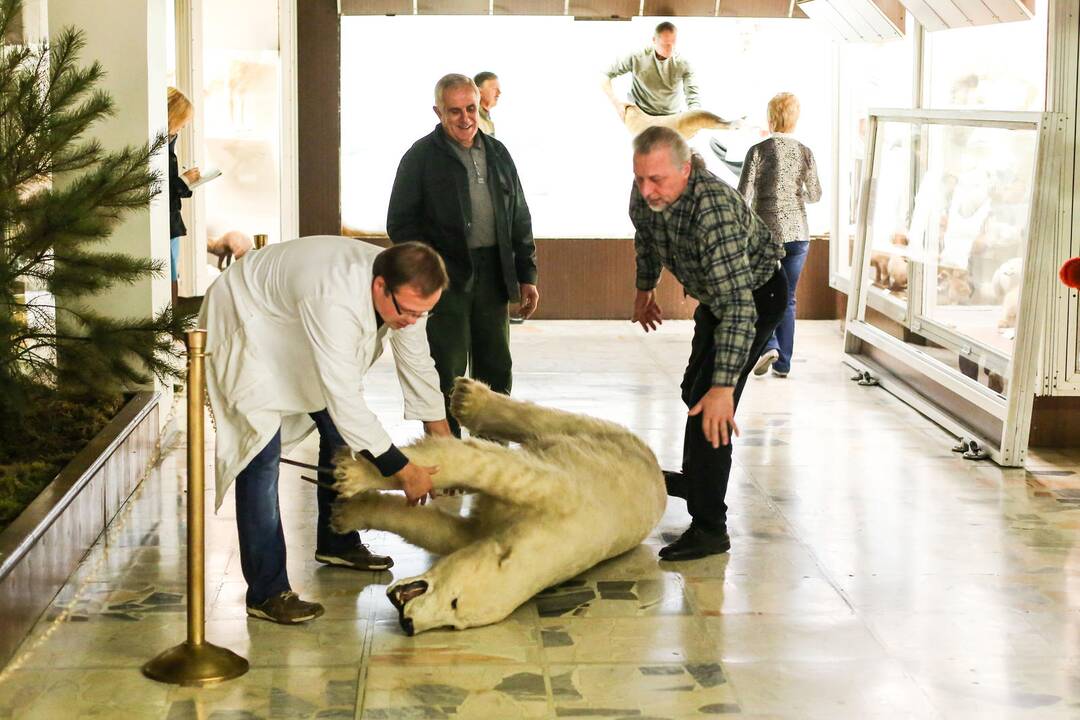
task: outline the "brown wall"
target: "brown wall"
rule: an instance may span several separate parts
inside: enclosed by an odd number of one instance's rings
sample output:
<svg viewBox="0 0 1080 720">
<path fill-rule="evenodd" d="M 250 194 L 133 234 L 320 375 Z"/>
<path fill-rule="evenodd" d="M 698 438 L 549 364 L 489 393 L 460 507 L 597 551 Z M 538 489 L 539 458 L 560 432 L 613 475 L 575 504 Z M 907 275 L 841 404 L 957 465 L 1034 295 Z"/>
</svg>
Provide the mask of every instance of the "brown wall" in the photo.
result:
<svg viewBox="0 0 1080 720">
<path fill-rule="evenodd" d="M 628 239 L 542 239 L 537 241 L 537 249 L 541 302 L 536 317 L 540 319 L 627 319 L 631 314 L 635 284 L 635 260 L 632 240 Z M 797 288 L 796 305 L 798 319 L 835 319 L 841 317 L 838 293 L 828 286 L 828 241 L 816 240 L 811 242 L 808 258 Z M 697 302 L 685 297 L 679 282 L 665 270 L 658 291 L 658 300 L 666 318 L 677 319 L 691 318 Z"/>
<path fill-rule="evenodd" d="M 1034 401 L 1029 441 L 1030 447 L 1080 447 L 1080 424 L 1077 420 L 1080 416 L 1080 397 L 1036 397 Z"/>
<path fill-rule="evenodd" d="M 336 234 L 340 228 L 340 117 L 339 88 L 340 82 L 339 23 L 336 0 L 303 0 L 297 4 L 298 62 L 297 82 L 298 98 L 298 143 L 299 235 Z"/>
<path fill-rule="evenodd" d="M 628 319 L 631 314 L 635 289 L 635 257 L 632 239 L 541 239 L 536 241 L 541 303 L 535 319 Z M 828 286 L 828 241 L 816 240 L 811 243 L 810 251 L 797 291 L 797 318 L 802 319 L 835 319 L 843 316 L 842 296 Z M 659 302 L 666 318 L 685 319 L 692 317 L 697 302 L 684 296 L 682 286 L 665 270 L 657 291 Z M 384 237 L 362 237 L 366 241 L 385 246 L 390 242 Z"/>
</svg>

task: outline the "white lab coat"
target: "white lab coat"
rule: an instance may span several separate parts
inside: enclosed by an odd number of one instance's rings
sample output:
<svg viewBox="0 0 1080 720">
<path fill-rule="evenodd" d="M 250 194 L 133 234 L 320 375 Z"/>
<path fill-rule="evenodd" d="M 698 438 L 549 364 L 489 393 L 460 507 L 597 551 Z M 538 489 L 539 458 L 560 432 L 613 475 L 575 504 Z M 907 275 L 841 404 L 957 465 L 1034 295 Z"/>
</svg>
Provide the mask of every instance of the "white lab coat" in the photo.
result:
<svg viewBox="0 0 1080 720">
<path fill-rule="evenodd" d="M 382 353 L 384 338 L 389 337 L 403 394 L 406 419 L 433 421 L 445 419 L 445 407 L 428 344 L 424 319 L 400 330 L 377 326 L 371 294 L 373 260 L 381 248 L 356 239 L 333 236 L 311 236 L 250 252 L 226 270 L 209 288 L 200 313 L 200 327 L 207 330 L 207 387 L 216 427 L 216 508 L 238 474 L 281 428 L 282 450 L 285 454 L 315 428 L 308 413 L 326 409 L 352 451 L 368 450 L 377 457 L 390 447 L 391 439 L 365 401 L 362 377 Z"/>
</svg>

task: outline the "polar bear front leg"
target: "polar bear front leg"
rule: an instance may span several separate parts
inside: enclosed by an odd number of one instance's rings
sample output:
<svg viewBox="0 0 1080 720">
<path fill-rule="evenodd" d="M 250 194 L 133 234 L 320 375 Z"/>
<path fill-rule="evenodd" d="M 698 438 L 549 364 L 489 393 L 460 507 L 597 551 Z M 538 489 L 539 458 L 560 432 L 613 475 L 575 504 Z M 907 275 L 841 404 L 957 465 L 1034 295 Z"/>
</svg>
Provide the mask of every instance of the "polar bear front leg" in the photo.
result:
<svg viewBox="0 0 1080 720">
<path fill-rule="evenodd" d="M 429 436 L 402 449 L 410 461 L 425 467 L 436 466 L 440 469 L 431 476 L 434 490 L 449 490 L 467 488 L 482 492 L 511 504 L 537 507 L 550 498 L 567 498 L 576 496 L 577 486 L 567 479 L 562 471 L 532 454 L 510 449 L 493 442 Z M 384 478 L 370 462 L 343 454 L 337 459 L 334 489 L 346 497 L 370 489 L 400 489 L 400 485 L 393 477 Z"/>
<path fill-rule="evenodd" d="M 362 457 L 354 457 L 350 451 L 343 449 L 336 456 L 334 460 L 334 474 L 335 482 L 333 488 L 341 497 L 349 497 L 365 491 L 374 490 L 401 490 L 401 485 L 393 476 L 387 477 L 382 476 L 375 465 Z"/>
<path fill-rule="evenodd" d="M 440 470 L 432 476 L 434 487 L 438 489 L 468 488 L 513 505 L 535 508 L 543 506 L 553 508 L 572 506 L 579 493 L 578 486 L 568 478 L 564 471 L 534 454 L 505 447 L 493 442 L 478 440 L 463 441 L 455 438 L 429 437 L 403 450 L 411 460 L 423 466 L 437 466 Z"/>
<path fill-rule="evenodd" d="M 476 520 L 446 513 L 430 505 L 409 507 L 401 496 L 386 495 L 373 491 L 366 491 L 350 497 L 337 500 L 333 506 L 331 524 L 336 532 L 345 533 L 354 530 L 370 529 L 387 531 L 399 535 L 408 542 L 435 554 L 446 555 L 466 545 L 474 539 L 476 531 Z"/>
<path fill-rule="evenodd" d="M 482 383 L 466 378 L 456 378 L 451 397 L 451 411 L 461 424 L 475 435 L 496 440 L 518 442 L 526 445 L 531 441 L 556 435 L 608 434 L 615 432 L 622 434 L 627 432 L 625 428 L 599 419 L 544 407 L 494 392 Z"/>
</svg>

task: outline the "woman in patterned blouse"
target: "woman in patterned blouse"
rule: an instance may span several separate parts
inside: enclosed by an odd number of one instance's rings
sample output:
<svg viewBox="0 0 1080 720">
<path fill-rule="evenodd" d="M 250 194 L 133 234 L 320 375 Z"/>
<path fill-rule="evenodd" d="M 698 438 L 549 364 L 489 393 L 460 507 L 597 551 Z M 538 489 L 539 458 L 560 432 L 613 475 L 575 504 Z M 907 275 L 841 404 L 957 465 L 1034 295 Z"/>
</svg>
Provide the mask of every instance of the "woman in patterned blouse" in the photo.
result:
<svg viewBox="0 0 1080 720">
<path fill-rule="evenodd" d="M 771 232 L 775 242 L 783 243 L 786 253 L 781 263 L 788 280 L 788 303 L 785 315 L 755 366 L 754 375 L 764 375 L 772 366 L 773 374 L 785 378 L 790 371 L 795 323 L 796 285 L 805 261 L 809 242 L 809 235 L 805 204 L 820 201 L 821 191 L 814 156 L 810 149 L 791 136 L 799 117 L 800 107 L 797 99 L 792 93 L 780 93 L 771 99 L 768 106 L 770 137 L 752 147 L 746 156 L 738 188 L 749 206 L 764 222 Z"/>
</svg>

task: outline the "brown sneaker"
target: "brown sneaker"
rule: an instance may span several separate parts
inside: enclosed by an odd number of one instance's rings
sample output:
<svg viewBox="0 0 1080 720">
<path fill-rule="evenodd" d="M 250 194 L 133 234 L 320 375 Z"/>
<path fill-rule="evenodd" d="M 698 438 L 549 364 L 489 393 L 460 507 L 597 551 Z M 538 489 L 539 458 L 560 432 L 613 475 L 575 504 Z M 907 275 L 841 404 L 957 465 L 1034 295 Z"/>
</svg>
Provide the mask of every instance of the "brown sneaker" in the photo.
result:
<svg viewBox="0 0 1080 720">
<path fill-rule="evenodd" d="M 316 551 L 315 558 L 324 564 L 364 571 L 382 571 L 391 568 L 394 564 L 392 559 L 387 556 L 376 555 L 362 543 L 358 542 L 355 546 L 344 551 L 328 553 Z"/>
<path fill-rule="evenodd" d="M 248 616 L 283 624 L 297 624 L 317 618 L 324 614 L 324 608 L 320 603 L 302 601 L 294 591 L 285 591 L 277 595 L 273 596 L 260 605 L 247 607 Z"/>
</svg>

